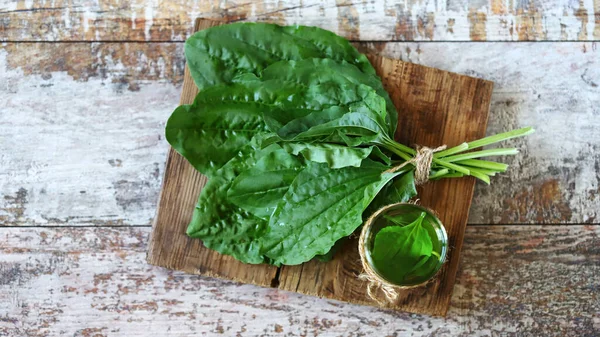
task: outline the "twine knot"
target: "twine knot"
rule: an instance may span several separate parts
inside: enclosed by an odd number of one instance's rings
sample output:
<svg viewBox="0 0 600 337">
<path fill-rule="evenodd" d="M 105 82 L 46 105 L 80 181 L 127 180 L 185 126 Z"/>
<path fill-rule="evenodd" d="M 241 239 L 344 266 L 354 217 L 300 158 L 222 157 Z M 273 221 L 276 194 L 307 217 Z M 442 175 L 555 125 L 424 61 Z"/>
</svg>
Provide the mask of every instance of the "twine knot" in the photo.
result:
<svg viewBox="0 0 600 337">
<path fill-rule="evenodd" d="M 406 286 L 399 286 L 391 283 L 379 276 L 367 260 L 365 244 L 367 234 L 375 219 L 382 213 L 388 209 L 399 204 L 392 204 L 383 207 L 374 213 L 368 218 L 363 227 L 359 239 L 359 245 L 358 249 L 364 272 L 358 276 L 359 279 L 367 281 L 367 293 L 369 297 L 383 305 L 384 301 L 379 300 L 377 293 L 380 289 L 384 294 L 386 299 L 390 302 L 394 302 L 399 296 L 398 290 L 413 288 L 422 285 Z M 433 149 L 423 146 L 417 146 L 415 156 L 399 165 L 384 172 L 392 173 L 396 172 L 407 165 L 412 164 L 415 166 L 414 180 L 416 185 L 420 185 L 426 183 L 429 179 L 429 171 L 430 171 L 434 153 L 446 149 L 446 144 Z"/>
<path fill-rule="evenodd" d="M 415 167 L 414 179 L 416 185 L 420 185 L 426 183 L 429 179 L 429 171 L 430 171 L 434 153 L 446 149 L 446 144 L 433 149 L 425 146 L 416 146 L 416 153 L 414 157 L 406 161 L 401 164 L 390 169 L 384 172 L 392 173 L 397 171 L 409 164 L 413 164 Z"/>
</svg>

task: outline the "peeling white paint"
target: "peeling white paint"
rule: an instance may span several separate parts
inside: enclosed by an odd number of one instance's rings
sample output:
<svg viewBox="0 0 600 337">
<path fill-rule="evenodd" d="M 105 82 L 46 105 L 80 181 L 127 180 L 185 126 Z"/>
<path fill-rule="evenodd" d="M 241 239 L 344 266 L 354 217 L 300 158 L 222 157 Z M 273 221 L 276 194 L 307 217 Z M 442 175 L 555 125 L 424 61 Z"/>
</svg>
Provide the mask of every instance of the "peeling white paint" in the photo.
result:
<svg viewBox="0 0 600 337">
<path fill-rule="evenodd" d="M 58 40 L 78 39 L 96 24 L 99 36 L 85 36 L 86 39 L 109 40 L 128 39 L 132 36 L 142 36 L 146 40 L 156 39 L 150 33 L 158 21 L 162 24 L 161 30 L 169 35 L 162 34 L 159 39 L 182 40 L 191 33 L 195 17 L 219 17 L 225 14 L 242 17 L 249 21 L 274 21 L 284 24 L 298 24 L 318 26 L 346 36 L 356 37 L 355 29 L 359 27 L 360 39 L 367 40 L 467 41 L 471 40 L 473 22 L 469 19 L 469 13 L 479 13 L 485 16 L 485 22 L 478 27 L 485 27 L 486 36 L 477 36 L 492 41 L 514 41 L 522 39 L 547 40 L 581 39 L 594 40 L 598 38 L 594 10 L 594 0 L 571 1 L 567 3 L 545 0 L 534 2 L 505 2 L 503 8 L 494 8 L 495 1 L 483 0 L 473 2 L 454 0 L 443 2 L 432 0 L 416 1 L 394 0 L 349 3 L 345 2 L 309 0 L 299 2 L 295 0 L 268 0 L 248 3 L 237 1 L 208 2 L 204 1 L 184 2 L 145 0 L 123 3 L 102 3 L 68 4 L 58 3 L 57 8 L 49 9 L 47 21 L 38 22 L 39 16 L 24 25 L 9 25 L 9 39 L 32 40 L 31 32 L 43 27 L 60 27 L 65 29 L 54 31 L 40 31 L 41 39 L 49 41 Z M 120 36 L 112 31 L 107 35 L 105 27 L 115 21 L 131 20 Z M 41 0 L 30 0 L 25 4 L 29 7 L 50 7 Z M 351 17 L 345 18 L 339 15 L 349 4 L 355 8 Z M 137 17 L 144 17 L 144 26 L 140 27 L 134 22 Z M 582 27 L 582 14 L 587 14 L 587 23 Z M 17 2 L 11 2 L 8 9 L 16 9 Z M 74 14 L 74 5 L 83 15 Z M 433 31 L 424 28 L 426 20 Z M 584 8 L 581 13 L 577 12 L 581 4 Z M 583 28 L 585 37 L 578 36 Z M 61 19 L 56 22 L 58 12 Z M 352 21 L 347 25 L 344 20 Z"/>
<path fill-rule="evenodd" d="M 99 221 L 121 220 L 130 225 L 147 225 L 153 218 L 168 146 L 162 135 L 165 121 L 179 100 L 180 89 L 172 84 L 158 81 L 140 84 L 140 90 L 136 92 L 120 89 L 118 83 L 112 83 L 112 79 L 91 78 L 86 82 L 76 81 L 64 72 L 52 72 L 49 80 L 37 75 L 24 76 L 20 69 L 9 70 L 6 61 L 6 51 L 0 49 L 0 77 L 11 85 L 0 85 L 0 151 L 2 158 L 0 165 L 0 195 L 11 197 L 21 188 L 27 191 L 25 210 L 21 220 L 31 225 L 60 225 L 63 221 L 84 225 Z M 0 216 L 14 217 L 1 210 L 10 206 L 3 197 L 0 201 Z M 114 68 L 125 67 L 119 63 L 115 63 Z M 113 76 L 119 76 L 118 70 Z"/>
<path fill-rule="evenodd" d="M 85 10 L 82 14 L 82 18 L 83 26 L 84 33 L 87 33 L 89 29 L 89 22 L 91 19 L 93 15 L 91 11 L 88 9 L 89 10 Z"/>
<path fill-rule="evenodd" d="M 66 29 L 70 29 L 72 28 L 71 24 L 70 13 L 70 7 L 67 7 L 64 12 L 62 18 L 64 22 L 64 26 Z"/>
<path fill-rule="evenodd" d="M 144 32 L 146 40 L 150 40 L 151 38 L 150 31 L 152 27 L 153 21 L 153 6 L 152 4 L 148 4 L 144 9 L 144 17 L 145 21 Z"/>
<path fill-rule="evenodd" d="M 463 259 L 447 318 L 405 313 L 317 298 L 270 288 L 262 288 L 176 272 L 148 265 L 145 261 L 145 250 L 150 228 L 45 228 L 0 229 L 3 244 L 0 248 L 0 305 L 0 329 L 10 336 L 51 335 L 79 336 L 85 328 L 92 335 L 101 333 L 106 336 L 178 336 L 187 335 L 262 336 L 458 336 L 519 334 L 530 336 L 548 335 L 549 330 L 562 336 L 592 335 L 598 323 L 599 302 L 593 290 L 600 267 L 596 263 L 599 228 L 587 229 L 583 226 L 479 226 L 467 228 Z M 534 248 L 542 252 L 515 250 L 514 247 Z"/>
<path fill-rule="evenodd" d="M 25 8 L 28 9 L 29 9 L 33 8 L 34 0 L 22 0 L 23 3 Z"/>
<path fill-rule="evenodd" d="M 13 11 L 17 9 L 17 6 L 18 2 L 16 1 L 2 1 L 4 2 L 0 2 L 0 11 L 4 11 L 8 12 L 9 11 Z"/>
</svg>

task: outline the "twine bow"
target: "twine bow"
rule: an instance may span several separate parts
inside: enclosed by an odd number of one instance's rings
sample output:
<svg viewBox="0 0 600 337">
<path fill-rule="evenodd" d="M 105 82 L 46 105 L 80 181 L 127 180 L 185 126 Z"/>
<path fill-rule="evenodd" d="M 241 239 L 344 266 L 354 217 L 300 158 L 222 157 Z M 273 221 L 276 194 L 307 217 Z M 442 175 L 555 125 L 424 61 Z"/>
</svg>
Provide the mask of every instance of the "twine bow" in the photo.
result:
<svg viewBox="0 0 600 337">
<path fill-rule="evenodd" d="M 383 207 L 370 216 L 365 223 L 361 231 L 358 249 L 364 272 L 357 277 L 368 282 L 367 291 L 368 296 L 379 303 L 384 304 L 377 296 L 377 291 L 381 290 L 389 302 L 394 302 L 399 296 L 398 290 L 417 287 L 423 284 L 419 284 L 410 286 L 399 286 L 391 283 L 384 279 L 376 272 L 368 261 L 366 255 L 365 241 L 367 234 L 375 219 L 382 213 L 388 209 L 399 204 L 392 204 Z M 392 173 L 395 172 L 412 163 L 415 167 L 414 179 L 417 186 L 426 183 L 429 179 L 429 171 L 430 171 L 434 153 L 446 149 L 445 145 L 433 149 L 426 147 L 417 147 L 417 153 L 413 158 L 384 172 Z"/>
</svg>

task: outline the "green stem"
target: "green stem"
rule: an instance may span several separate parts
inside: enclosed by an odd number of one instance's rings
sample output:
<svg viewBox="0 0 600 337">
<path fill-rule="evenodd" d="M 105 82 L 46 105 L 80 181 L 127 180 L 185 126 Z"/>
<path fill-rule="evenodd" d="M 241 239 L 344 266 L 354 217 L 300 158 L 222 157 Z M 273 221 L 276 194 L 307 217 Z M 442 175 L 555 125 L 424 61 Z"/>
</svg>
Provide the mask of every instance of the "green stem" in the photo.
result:
<svg viewBox="0 0 600 337">
<path fill-rule="evenodd" d="M 466 175 L 471 175 L 489 184 L 490 183 L 489 176 L 493 176 L 497 173 L 506 171 L 508 165 L 485 160 L 475 159 L 481 157 L 511 155 L 517 154 L 518 150 L 514 148 L 502 149 L 493 149 L 462 153 L 465 151 L 533 133 L 534 129 L 530 127 L 519 129 L 487 137 L 467 143 L 463 143 L 457 146 L 435 153 L 432 162 L 432 168 L 440 168 L 432 174 L 429 179 L 435 179 L 456 177 L 460 177 Z M 382 143 L 383 146 L 406 161 L 411 160 L 416 154 L 415 150 L 386 137 Z M 405 169 L 400 171 L 404 173 Z"/>
<path fill-rule="evenodd" d="M 489 145 L 500 142 L 506 140 L 531 134 L 536 131 L 531 127 L 526 127 L 520 129 L 509 131 L 504 133 L 498 134 L 467 143 L 470 149 L 484 146 Z"/>
<path fill-rule="evenodd" d="M 452 148 L 441 151 L 434 154 L 434 158 L 440 158 L 448 156 L 465 151 L 469 148 L 467 143 L 463 143 L 459 145 Z"/>
<path fill-rule="evenodd" d="M 416 153 L 414 150 L 407 147 L 394 141 L 390 141 L 385 143 L 387 149 L 396 154 L 405 160 L 411 160 Z M 469 175 L 469 170 L 459 165 L 450 163 L 444 160 L 439 159 L 434 157 L 433 159 L 433 163 L 455 171 L 460 172 L 466 175 Z M 412 151 L 411 155 L 402 150 L 400 150 L 404 148 Z"/>
<path fill-rule="evenodd" d="M 453 162 L 483 157 L 491 156 L 514 155 L 518 153 L 518 150 L 515 148 L 511 148 L 505 149 L 499 148 L 501 149 L 492 149 L 472 152 L 461 154 L 456 155 L 444 158 L 443 157 L 444 161 L 449 162 Z"/>
<path fill-rule="evenodd" d="M 412 158 L 412 154 L 408 154 L 404 151 L 400 150 L 396 145 L 401 145 L 395 142 L 391 141 L 389 143 L 387 142 L 383 144 L 388 150 L 394 153 L 400 157 L 405 160 L 409 160 Z"/>
<path fill-rule="evenodd" d="M 498 171 L 488 169 L 484 168 L 479 168 L 469 167 L 469 170 L 472 172 L 476 171 L 477 172 L 492 177 L 490 176 L 495 176 L 496 173 L 498 173 Z"/>
<path fill-rule="evenodd" d="M 443 176 L 451 172 L 447 169 L 445 168 L 438 171 L 429 176 L 430 181 L 432 179 L 435 179 Z"/>
<path fill-rule="evenodd" d="M 440 177 L 438 177 L 434 180 L 438 180 L 442 178 L 457 178 L 464 177 L 465 175 L 459 172 L 452 172 Z"/>
<path fill-rule="evenodd" d="M 455 171 L 460 172 L 466 175 L 470 175 L 470 173 L 468 169 L 456 164 L 450 163 L 445 160 L 434 158 L 433 159 L 433 163 L 435 163 L 439 165 Z"/>
<path fill-rule="evenodd" d="M 399 143 L 392 140 L 390 144 L 391 145 L 394 147 L 395 147 L 401 151 L 402 151 L 409 154 L 414 155 L 416 154 L 416 151 L 413 149 L 409 147 Z"/>
<path fill-rule="evenodd" d="M 461 144 L 452 148 L 436 153 L 433 157 L 441 158 L 466 151 L 472 149 L 493 144 L 510 139 L 525 136 L 533 133 L 536 131 L 531 127 L 527 127 L 515 130 L 514 130 L 499 134 L 494 135 L 470 142 Z"/>
<path fill-rule="evenodd" d="M 504 172 L 507 170 L 508 166 L 507 164 L 490 161 L 474 159 L 465 159 L 467 160 L 457 161 L 456 164 L 468 166 L 493 170 L 497 172 Z"/>
<path fill-rule="evenodd" d="M 490 182 L 489 176 L 483 173 L 476 169 L 471 169 L 471 176 L 472 176 L 483 181 L 487 184 L 488 184 L 489 186 Z"/>
</svg>

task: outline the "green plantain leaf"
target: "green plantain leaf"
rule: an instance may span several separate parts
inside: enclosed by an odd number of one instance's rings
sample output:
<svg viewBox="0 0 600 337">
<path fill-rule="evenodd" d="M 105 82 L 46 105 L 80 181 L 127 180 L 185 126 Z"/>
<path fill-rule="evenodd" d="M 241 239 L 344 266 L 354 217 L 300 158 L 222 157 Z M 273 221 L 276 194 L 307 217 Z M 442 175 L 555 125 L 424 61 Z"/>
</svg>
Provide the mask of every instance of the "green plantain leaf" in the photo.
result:
<svg viewBox="0 0 600 337">
<path fill-rule="evenodd" d="M 281 80 L 263 80 L 251 74 L 245 74 L 236 78 L 231 85 L 211 87 L 199 93 L 192 105 L 184 105 L 177 108 L 167 122 L 166 137 L 170 144 L 192 164 L 199 171 L 210 176 L 223 165 L 257 134 L 265 134 L 272 130 L 285 140 L 317 141 L 336 133 L 366 136 L 365 141 L 381 142 L 386 138 L 383 119 L 385 115 L 383 99 L 377 95 L 373 89 L 364 85 L 351 83 L 344 79 L 307 86 L 296 82 L 288 82 Z"/>
<path fill-rule="evenodd" d="M 335 106 L 301 117 L 293 116 L 287 111 L 277 117 L 281 120 L 286 117 L 295 118 L 287 121 L 283 124 L 275 125 L 274 112 L 265 112 L 265 120 L 271 130 L 277 133 L 282 139 L 290 141 L 319 141 L 325 138 L 335 141 L 332 136 L 339 135 L 343 135 L 348 138 L 342 138 L 338 141 L 346 142 L 348 146 L 356 146 L 369 143 L 376 144 L 384 144 L 389 137 L 385 134 L 385 130 L 383 125 L 375 114 L 361 103 L 353 103 L 345 107 Z"/>
<path fill-rule="evenodd" d="M 267 228 L 261 239 L 264 255 L 272 259 L 274 264 L 296 265 L 307 261 L 315 256 L 326 254 L 340 238 L 350 235 L 362 222 L 362 213 L 378 192 L 396 174 L 384 173 L 386 166 L 365 159 L 361 167 L 347 167 L 339 169 L 331 169 L 326 164 L 310 163 L 296 178 L 272 215 Z"/>
<path fill-rule="evenodd" d="M 350 166 L 359 167 L 364 159 L 366 159 L 373 151 L 377 147 L 373 146 L 366 148 L 355 148 L 337 144 L 317 143 L 289 142 L 284 142 L 280 144 L 285 150 L 294 155 L 298 155 L 300 154 L 307 160 L 320 163 L 325 163 L 331 168 L 340 168 Z"/>
<path fill-rule="evenodd" d="M 398 114 L 387 92 L 383 87 L 381 80 L 376 76 L 362 72 L 359 68 L 345 61 L 339 62 L 329 59 L 305 59 L 298 61 L 278 62 L 271 65 L 262 71 L 261 78 L 264 80 L 270 80 L 274 79 L 283 80 L 287 82 L 295 82 L 304 85 L 311 86 L 326 82 L 336 82 L 341 86 L 351 83 L 357 85 L 364 84 L 375 90 L 378 95 L 384 98 L 385 102 L 385 109 L 380 110 L 385 120 L 385 125 L 389 125 L 388 135 L 393 138 L 397 123 Z"/>
<path fill-rule="evenodd" d="M 350 239 L 347 237 L 343 237 L 336 242 L 328 252 L 322 255 L 318 255 L 314 257 L 319 261 L 324 262 L 326 262 L 330 261 L 334 258 L 335 254 L 339 252 L 348 241 Z"/>
<path fill-rule="evenodd" d="M 257 134 L 265 134 L 270 131 L 264 122 L 263 114 L 271 116 L 318 115 L 329 109 L 338 109 L 347 111 L 352 106 L 366 107 L 360 102 L 361 97 L 341 88 L 336 91 L 325 90 L 321 92 L 321 88 L 301 86 L 296 83 L 284 82 L 277 80 L 262 81 L 252 75 L 246 75 L 231 85 L 211 87 L 199 93 L 192 105 L 182 105 L 175 110 L 167 122 L 166 137 L 169 143 L 199 171 L 210 176 L 230 159 Z M 336 86 L 331 81 L 322 86 Z M 362 91 L 372 90 L 364 87 Z M 340 91 L 346 94 L 341 96 Z"/>
<path fill-rule="evenodd" d="M 327 163 L 330 168 L 338 168 L 350 166 L 359 167 L 364 159 L 368 157 L 375 147 L 365 148 L 350 148 L 342 145 L 328 144 L 288 143 L 284 142 L 279 144 L 283 149 L 276 150 L 266 155 L 256 162 L 254 166 L 238 175 L 235 179 L 227 193 L 227 197 L 230 202 L 261 218 L 266 219 L 272 214 L 279 201 L 283 198 L 296 176 L 305 166 L 304 161 L 295 156 L 300 154 L 308 161 Z"/>
<path fill-rule="evenodd" d="M 436 269 L 436 267 L 440 262 L 439 257 L 433 254 L 427 258 L 424 257 L 422 262 L 419 266 L 415 266 L 412 271 L 405 276 L 405 282 L 413 282 L 417 280 L 421 280 L 430 276 L 431 276 L 432 271 Z M 436 253 L 433 250 L 432 253 Z"/>
<path fill-rule="evenodd" d="M 358 67 L 363 73 L 376 76 L 373 68 L 366 57 L 360 53 L 345 39 L 331 32 L 315 27 L 293 26 L 282 27 L 274 24 L 258 23 L 234 23 L 205 29 L 194 34 L 186 40 L 185 47 L 186 60 L 195 83 L 201 90 L 209 86 L 229 83 L 237 74 L 250 73 L 257 75 L 268 66 L 280 60 L 300 60 L 310 58 L 329 58 L 338 62 L 345 61 Z"/>
<path fill-rule="evenodd" d="M 325 82 L 330 74 L 337 77 L 342 76 L 355 83 L 365 84 L 376 90 L 377 94 L 385 99 L 387 113 L 386 117 L 387 133 L 393 138 L 398 122 L 398 116 L 392 101 L 366 56 L 360 53 L 345 39 L 333 33 L 316 27 L 296 26 L 284 27 L 272 24 L 260 23 L 234 23 L 210 28 L 194 33 L 185 43 L 186 60 L 193 79 L 200 90 L 212 86 L 231 83 L 236 75 L 248 73 L 268 78 L 294 78 L 296 74 L 315 74 L 310 76 L 322 77 Z M 276 65 L 277 61 L 299 61 L 294 69 L 283 69 Z"/>
<path fill-rule="evenodd" d="M 280 148 L 264 155 L 254 166 L 238 175 L 227 192 L 227 199 L 232 203 L 238 206 L 260 218 L 267 219 L 273 212 L 278 203 L 285 194 L 293 181 L 300 171 L 304 166 L 303 161 L 287 152 L 286 150 Z M 272 149 L 278 145 L 271 145 Z"/>
<path fill-rule="evenodd" d="M 371 257 L 376 268 L 381 274 L 389 280 L 397 284 L 401 284 L 405 281 L 405 277 L 414 271 L 422 267 L 427 262 L 433 251 L 433 245 L 429 234 L 422 224 L 426 214 L 424 211 L 419 217 L 408 225 L 404 226 L 389 226 L 382 229 L 376 234 L 371 255 Z"/>
<path fill-rule="evenodd" d="M 247 104 L 243 99 L 233 100 L 225 100 L 221 98 L 239 93 L 241 98 L 244 93 L 250 92 L 248 88 L 239 86 L 240 87 L 230 87 L 228 91 L 220 90 L 220 88 L 211 88 L 199 94 L 192 105 L 181 105 L 173 112 L 166 125 L 166 140 L 199 171 L 210 177 L 214 175 L 217 170 L 237 154 L 241 148 L 248 144 L 255 135 L 269 132 L 263 121 L 261 105 Z"/>
<path fill-rule="evenodd" d="M 201 239 L 206 247 L 213 249 L 223 254 L 231 255 L 242 262 L 255 264 L 265 262 L 257 239 L 263 232 L 267 224 L 265 220 L 261 219 L 233 204 L 227 198 L 227 192 L 236 176 L 250 167 L 255 163 L 256 159 L 272 151 L 272 147 L 262 150 L 258 150 L 254 143 L 243 148 L 236 156 L 215 172 L 201 192 L 190 223 L 186 231 L 188 236 Z"/>
</svg>

